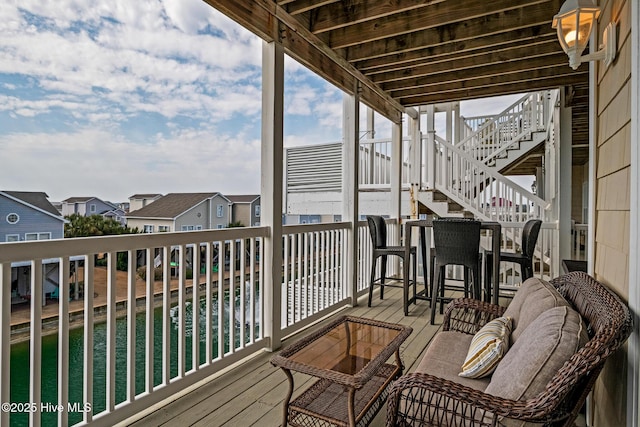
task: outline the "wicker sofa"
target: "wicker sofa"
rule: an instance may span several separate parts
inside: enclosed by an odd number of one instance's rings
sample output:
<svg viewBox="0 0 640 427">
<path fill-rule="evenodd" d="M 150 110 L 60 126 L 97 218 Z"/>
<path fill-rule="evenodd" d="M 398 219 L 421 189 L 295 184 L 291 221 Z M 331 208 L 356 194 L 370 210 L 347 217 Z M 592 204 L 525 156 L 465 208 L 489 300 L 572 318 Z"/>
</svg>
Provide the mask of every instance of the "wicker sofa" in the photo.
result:
<svg viewBox="0 0 640 427">
<path fill-rule="evenodd" d="M 415 372 L 404 375 L 393 384 L 387 400 L 387 426 L 487 426 L 572 425 L 608 356 L 625 342 L 632 329 L 631 315 L 626 305 L 606 287 L 585 273 L 576 272 L 545 282 L 538 279 L 527 279 L 507 308 L 469 299 L 454 300 L 445 311 L 442 331 L 435 336 Z M 458 376 L 472 337 L 486 323 L 500 316 L 513 318 L 509 349 L 488 377 L 475 379 Z"/>
</svg>

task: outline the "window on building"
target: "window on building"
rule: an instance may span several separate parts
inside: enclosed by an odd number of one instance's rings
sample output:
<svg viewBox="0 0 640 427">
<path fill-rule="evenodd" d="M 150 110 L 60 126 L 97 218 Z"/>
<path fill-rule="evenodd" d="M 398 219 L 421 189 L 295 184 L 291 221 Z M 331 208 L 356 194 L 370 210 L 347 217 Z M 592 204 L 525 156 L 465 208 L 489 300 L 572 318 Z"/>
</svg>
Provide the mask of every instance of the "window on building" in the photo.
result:
<svg viewBox="0 0 640 427">
<path fill-rule="evenodd" d="M 181 230 L 184 231 L 193 231 L 195 229 L 194 225 L 182 225 Z"/>
<path fill-rule="evenodd" d="M 153 233 L 154 231 L 154 226 L 152 225 L 144 225 L 143 229 L 144 233 Z"/>
<path fill-rule="evenodd" d="M 196 225 L 195 228 L 195 230 L 201 230 L 203 229 L 202 225 Z"/>
<path fill-rule="evenodd" d="M 171 227 L 163 225 L 159 225 L 158 227 L 158 231 L 161 232 L 169 232 Z"/>
<path fill-rule="evenodd" d="M 218 218 L 222 218 L 224 214 L 224 208 L 222 204 L 218 204 L 217 207 L 217 216 Z"/>
<path fill-rule="evenodd" d="M 97 210 L 96 205 L 94 204 L 90 204 L 90 211 L 91 213 L 95 213 Z"/>
<path fill-rule="evenodd" d="M 225 228 L 223 224 L 218 224 L 217 227 L 217 229 L 223 229 Z"/>
<path fill-rule="evenodd" d="M 26 233 L 25 235 L 25 239 L 26 241 L 47 240 L 51 239 L 51 233 L 47 232 L 40 232 L 38 233 Z"/>
<path fill-rule="evenodd" d="M 261 209 L 260 205 L 256 205 L 255 208 L 255 215 L 256 217 L 260 217 Z"/>
<path fill-rule="evenodd" d="M 10 235 L 6 235 L 6 242 L 16 242 L 20 241 L 20 238 L 18 234 L 8 234 Z"/>
<path fill-rule="evenodd" d="M 19 215 L 15 213 L 9 213 L 6 217 L 6 221 L 10 224 L 15 224 L 19 222 Z"/>
</svg>

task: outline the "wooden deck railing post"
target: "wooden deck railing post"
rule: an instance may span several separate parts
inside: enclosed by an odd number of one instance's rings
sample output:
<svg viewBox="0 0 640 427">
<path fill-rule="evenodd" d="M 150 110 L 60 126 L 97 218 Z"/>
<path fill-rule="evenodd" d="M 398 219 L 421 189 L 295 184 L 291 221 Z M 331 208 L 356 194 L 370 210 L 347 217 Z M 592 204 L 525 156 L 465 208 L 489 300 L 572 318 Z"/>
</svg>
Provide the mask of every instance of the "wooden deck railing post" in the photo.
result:
<svg viewBox="0 0 640 427">
<path fill-rule="evenodd" d="M 271 232 L 265 239 L 264 251 L 265 309 L 265 335 L 270 338 L 269 349 L 273 351 L 281 346 L 282 332 L 282 238 L 283 164 L 283 116 L 284 80 L 284 50 L 282 45 L 276 42 L 263 42 L 262 88 L 263 92 L 262 109 L 261 196 L 261 224 L 270 228 Z"/>
<path fill-rule="evenodd" d="M 344 276 L 346 280 L 347 297 L 351 299 L 350 306 L 357 306 L 358 264 L 358 232 L 359 210 L 358 197 L 359 189 L 359 90 L 356 84 L 353 95 L 345 94 L 343 98 L 343 136 L 344 142 L 343 146 L 342 181 L 342 195 L 343 201 L 342 206 L 343 220 L 352 223 L 347 232 L 346 262 Z"/>
</svg>

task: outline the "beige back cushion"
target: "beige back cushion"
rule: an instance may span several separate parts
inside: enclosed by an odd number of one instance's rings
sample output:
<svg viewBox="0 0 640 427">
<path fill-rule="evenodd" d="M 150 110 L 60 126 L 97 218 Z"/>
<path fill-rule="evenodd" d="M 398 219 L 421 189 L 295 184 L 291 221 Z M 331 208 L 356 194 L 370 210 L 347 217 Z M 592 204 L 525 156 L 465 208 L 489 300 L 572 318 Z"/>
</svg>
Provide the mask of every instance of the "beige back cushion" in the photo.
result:
<svg viewBox="0 0 640 427">
<path fill-rule="evenodd" d="M 565 306 L 550 309 L 543 313 L 529 325 L 498 365 L 485 392 L 499 397 L 516 400 L 532 398 L 544 390 L 547 384 L 553 376 L 580 347 L 584 327 L 580 315 L 570 307 Z"/>
<path fill-rule="evenodd" d="M 540 314 L 551 308 L 570 305 L 566 301 L 551 284 L 538 278 L 531 278 L 524 281 L 507 308 L 503 316 L 512 318 L 511 347 L 515 344 L 522 333 Z"/>
</svg>

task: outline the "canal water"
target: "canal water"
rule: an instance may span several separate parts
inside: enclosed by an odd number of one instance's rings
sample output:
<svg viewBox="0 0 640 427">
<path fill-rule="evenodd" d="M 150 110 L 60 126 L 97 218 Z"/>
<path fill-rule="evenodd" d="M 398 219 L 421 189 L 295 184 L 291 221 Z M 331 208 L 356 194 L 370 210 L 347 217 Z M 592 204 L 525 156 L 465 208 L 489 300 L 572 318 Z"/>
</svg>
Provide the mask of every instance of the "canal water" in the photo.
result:
<svg viewBox="0 0 640 427">
<path fill-rule="evenodd" d="M 69 343 L 69 403 L 77 405 L 78 411 L 68 413 L 70 426 L 83 420 L 82 408 L 85 403 L 83 396 L 84 347 L 83 342 L 84 327 L 70 330 Z M 57 403 L 57 358 L 58 336 L 55 334 L 42 337 L 42 402 L 50 403 L 52 410 L 42 412 L 42 426 L 56 426 L 58 415 L 54 407 Z M 98 414 L 106 409 L 106 322 L 94 325 L 93 413 Z M 29 390 L 30 369 L 29 365 L 29 342 L 11 345 L 11 403 L 30 403 Z M 116 324 L 116 404 L 126 400 L 126 390 L 127 354 L 126 347 L 127 331 L 126 318 L 118 318 Z M 136 317 L 136 394 L 143 392 L 145 387 L 145 313 L 139 313 Z M 162 383 L 162 307 L 154 309 L 154 385 Z M 192 364 L 191 315 L 192 307 L 189 303 L 185 311 L 186 347 L 186 370 L 191 369 Z M 177 322 L 172 321 L 171 336 L 171 378 L 177 376 L 177 353 L 178 337 Z M 200 362 L 205 361 L 205 301 L 203 297 L 200 306 Z M 214 294 L 213 303 L 213 358 L 217 357 L 218 305 Z M 13 412 L 10 416 L 10 426 L 28 426 L 29 414 L 25 412 Z M 224 321 L 228 328 L 229 297 L 225 291 L 225 311 Z M 236 320 L 239 312 L 239 293 L 235 298 Z M 236 337 L 239 333 L 239 324 L 235 324 Z M 228 351 L 228 341 L 223 348 Z M 259 333 L 257 325 L 254 337 Z M 247 339 L 251 332 L 247 329 Z M 256 314 L 259 306 L 256 302 Z M 256 295 L 256 301 L 261 300 Z M 225 336 L 229 336 L 227 329 Z M 176 314 L 175 308 L 171 311 Z"/>
</svg>

